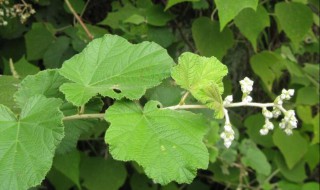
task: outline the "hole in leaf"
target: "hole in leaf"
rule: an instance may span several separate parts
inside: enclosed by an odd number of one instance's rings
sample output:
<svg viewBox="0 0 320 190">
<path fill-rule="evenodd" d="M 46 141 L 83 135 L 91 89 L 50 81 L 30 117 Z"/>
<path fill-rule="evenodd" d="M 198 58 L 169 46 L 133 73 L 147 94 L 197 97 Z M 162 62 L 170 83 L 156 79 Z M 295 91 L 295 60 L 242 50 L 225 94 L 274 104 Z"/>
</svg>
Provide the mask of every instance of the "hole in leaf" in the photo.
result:
<svg viewBox="0 0 320 190">
<path fill-rule="evenodd" d="M 113 89 L 114 92 L 118 94 L 120 94 L 122 91 L 119 89 Z"/>
</svg>

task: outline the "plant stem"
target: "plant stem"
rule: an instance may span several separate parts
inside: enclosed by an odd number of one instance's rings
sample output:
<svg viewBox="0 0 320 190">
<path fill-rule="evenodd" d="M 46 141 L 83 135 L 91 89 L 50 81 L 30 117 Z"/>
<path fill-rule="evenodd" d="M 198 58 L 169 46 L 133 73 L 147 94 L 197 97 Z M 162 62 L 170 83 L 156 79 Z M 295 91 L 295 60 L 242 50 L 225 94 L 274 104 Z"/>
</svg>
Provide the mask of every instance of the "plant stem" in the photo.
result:
<svg viewBox="0 0 320 190">
<path fill-rule="evenodd" d="M 169 109 L 173 110 L 180 109 L 201 109 L 208 108 L 207 106 L 203 105 L 177 105 L 175 106 L 165 107 L 162 109 Z"/>
<path fill-rule="evenodd" d="M 90 32 L 86 26 L 83 22 L 81 18 L 76 12 L 69 1 L 70 0 L 65 0 L 66 3 L 68 7 L 76 19 L 80 24 L 86 33 L 89 39 L 92 40 L 93 40 L 94 37 Z"/>
<path fill-rule="evenodd" d="M 250 107 L 258 107 L 262 108 L 267 107 L 275 107 L 277 106 L 273 103 L 263 103 L 247 102 L 238 102 L 234 103 L 231 103 L 227 105 L 223 106 L 227 108 L 230 107 L 241 107 L 245 106 Z"/>
<path fill-rule="evenodd" d="M 186 104 L 185 103 L 185 101 L 189 94 L 188 90 L 183 96 L 180 101 L 179 104 L 180 105 Z"/>
<path fill-rule="evenodd" d="M 16 70 L 15 69 L 14 64 L 12 58 L 9 59 L 9 64 L 10 70 L 12 74 L 13 77 L 17 79 L 21 78 L 20 77 Z"/>
<path fill-rule="evenodd" d="M 103 113 L 100 113 L 96 114 L 79 114 L 75 115 L 67 116 L 63 118 L 63 121 L 71 120 L 84 119 L 100 119 L 104 118 L 105 114 Z"/>
</svg>

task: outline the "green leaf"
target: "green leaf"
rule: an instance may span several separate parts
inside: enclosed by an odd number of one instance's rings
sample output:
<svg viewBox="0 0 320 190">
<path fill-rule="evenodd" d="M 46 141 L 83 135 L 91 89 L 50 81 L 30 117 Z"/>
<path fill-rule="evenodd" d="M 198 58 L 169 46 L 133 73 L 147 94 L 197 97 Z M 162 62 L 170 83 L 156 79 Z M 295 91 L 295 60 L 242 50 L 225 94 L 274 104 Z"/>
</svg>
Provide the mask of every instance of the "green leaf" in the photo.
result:
<svg viewBox="0 0 320 190">
<path fill-rule="evenodd" d="M 138 15 L 140 14 L 139 10 L 135 7 L 129 3 L 127 3 L 116 11 L 115 11 L 108 13 L 107 17 L 102 21 L 98 24 L 107 25 L 111 27 L 111 28 L 116 29 L 120 28 L 122 22 L 124 21 L 133 15 L 137 14 Z"/>
<path fill-rule="evenodd" d="M 287 167 L 287 165 L 284 160 L 280 154 L 276 154 L 275 159 L 275 161 L 276 167 L 280 169 L 280 172 L 284 177 L 290 181 L 299 183 L 303 182 L 306 177 L 307 177 L 305 171 L 305 161 L 303 160 L 300 161 L 292 168 L 291 169 Z M 291 149 L 293 149 L 292 147 Z"/>
<path fill-rule="evenodd" d="M 47 69 L 50 68 L 57 68 L 61 67 L 62 64 L 66 57 L 64 57 L 64 54 L 67 50 L 69 48 L 70 40 L 68 37 L 62 36 L 60 37 L 58 37 L 56 41 L 52 44 L 44 54 L 43 57 L 43 63 Z"/>
<path fill-rule="evenodd" d="M 232 31 L 228 28 L 224 29 L 221 33 L 219 30 L 219 23 L 215 21 L 211 21 L 209 18 L 205 17 L 201 17 L 197 19 L 192 23 L 192 35 L 195 42 L 195 44 L 201 55 L 208 56 L 214 56 L 218 58 L 220 60 L 222 60 L 223 56 L 227 53 L 227 50 L 233 46 L 234 42 Z"/>
<path fill-rule="evenodd" d="M 50 171 L 46 176 L 46 177 L 55 188 L 55 189 L 60 190 L 65 189 L 69 189 L 76 185 L 68 178 L 60 172 L 58 171 L 53 167 L 52 167 Z"/>
<path fill-rule="evenodd" d="M 173 6 L 180 3 L 185 2 L 197 2 L 200 0 L 168 0 L 165 8 L 165 11 L 172 7 Z"/>
<path fill-rule="evenodd" d="M 60 172 L 69 179 L 75 184 L 76 184 L 79 189 L 80 189 L 80 155 L 78 151 L 72 151 L 67 154 L 59 155 L 55 155 L 53 162 L 53 166 L 56 170 Z"/>
<path fill-rule="evenodd" d="M 250 64 L 255 74 L 257 74 L 261 79 L 263 83 L 270 92 L 271 92 L 273 84 L 274 81 L 280 78 L 282 74 L 282 70 L 284 67 L 284 63 L 282 62 L 286 61 L 279 55 L 273 52 L 269 51 L 264 51 L 251 57 L 250 62 Z"/>
<path fill-rule="evenodd" d="M 20 81 L 12 76 L 0 76 L 0 89 L 6 89 L 4 90 L 0 90 L 0 104 L 1 104 L 7 107 L 16 113 L 17 111 L 17 107 L 15 104 L 13 96 L 14 94 L 18 89 L 18 85 L 20 82 Z"/>
<path fill-rule="evenodd" d="M 241 144 L 240 146 L 241 146 L 240 150 L 243 155 L 242 159 L 241 157 L 241 162 L 246 166 L 250 167 L 255 170 L 258 174 L 263 174 L 261 175 L 268 176 L 271 172 L 271 166 L 263 152 L 250 140 L 246 139 L 244 139 Z"/>
<path fill-rule="evenodd" d="M 189 90 L 196 99 L 205 104 L 210 108 L 215 110 L 217 118 L 223 117 L 223 104 L 221 94 L 223 94 L 224 89 L 222 80 L 224 76 L 228 73 L 226 66 L 222 64 L 219 60 L 214 57 L 208 58 L 199 56 L 195 54 L 187 52 L 182 54 L 179 58 L 179 64 L 173 68 L 172 72 L 172 76 L 175 81 L 179 85 L 183 88 Z"/>
<path fill-rule="evenodd" d="M 226 26 L 228 22 L 235 18 L 242 9 L 249 8 L 256 10 L 258 5 L 258 0 L 243 0 L 239 1 L 229 0 L 215 0 L 216 6 L 217 6 L 220 23 L 220 31 L 222 31 L 225 26 Z"/>
<path fill-rule="evenodd" d="M 319 163 L 320 155 L 319 149 L 320 147 L 319 143 L 311 145 L 310 145 L 307 152 L 305 156 L 306 163 L 307 163 L 311 171 L 314 171 L 316 167 L 317 167 Z M 319 124 L 317 127 L 319 128 Z"/>
<path fill-rule="evenodd" d="M 145 10 L 145 15 L 146 19 L 145 19 L 148 24 L 155 26 L 165 26 L 169 20 L 170 21 L 173 17 L 173 16 L 167 12 L 167 13 L 163 11 L 163 7 L 160 5 L 154 5 Z"/>
<path fill-rule="evenodd" d="M 285 2 L 280 2 L 282 3 L 277 3 L 275 7 L 275 13 L 282 28 L 286 34 L 291 40 L 296 47 L 299 43 L 299 42 L 303 40 L 304 36 L 307 34 L 313 23 L 313 19 L 312 12 L 309 7 L 303 4 L 299 3 L 291 2 L 289 3 Z"/>
<path fill-rule="evenodd" d="M 40 95 L 30 98 L 23 107 L 19 119 L 6 107 L 0 104 L 0 143 L 0 182 L 1 180 L 0 189 L 26 189 L 38 185 L 45 177 L 46 173 L 50 170 L 56 146 L 59 144 L 63 136 L 63 127 L 61 122 L 63 115 L 58 109 L 61 104 L 60 100 L 52 98 L 48 99 Z"/>
<path fill-rule="evenodd" d="M 282 130 L 278 129 L 276 129 L 273 135 L 273 139 L 274 143 L 280 150 L 280 151 L 284 157 L 287 165 L 289 169 L 292 169 L 303 157 L 306 153 L 308 149 L 308 144 L 307 140 L 302 137 L 297 131 L 293 131 L 293 134 L 289 136 L 285 134 Z"/>
<path fill-rule="evenodd" d="M 89 101 L 89 99 L 98 94 L 118 99 L 125 97 L 129 99 L 139 99 L 145 93 L 146 89 L 158 85 L 163 79 L 168 78 L 173 61 L 167 53 L 165 49 L 154 43 L 146 42 L 134 45 L 119 36 L 105 35 L 104 37 L 94 40 L 80 53 L 65 62 L 60 70 L 60 74 L 73 82 L 63 84 L 60 89 L 66 96 L 67 100 L 75 105 L 80 106 Z"/>
<path fill-rule="evenodd" d="M 49 47 L 54 41 L 55 40 L 54 36 L 48 28 L 49 27 L 45 24 L 41 23 L 33 23 L 32 28 L 32 29 L 28 31 L 25 35 L 25 39 L 27 52 L 27 58 L 29 61 L 41 59 L 46 51 Z"/>
<path fill-rule="evenodd" d="M 171 106 L 176 105 L 180 102 L 182 94 L 183 94 L 183 90 L 175 85 L 171 84 L 174 82 L 171 80 L 165 80 L 163 83 L 156 87 L 148 90 L 145 95 L 145 97 L 149 100 L 155 100 L 161 102 L 162 105 L 165 106 Z"/>
<path fill-rule="evenodd" d="M 123 164 L 115 161 L 110 158 L 106 159 L 101 158 L 97 157 L 92 157 L 82 156 L 81 159 L 80 174 L 83 181 L 83 186 L 88 189 L 97 190 L 106 190 L 104 189 L 113 190 L 118 190 L 124 183 L 126 179 L 126 170 Z"/>
<path fill-rule="evenodd" d="M 319 92 L 316 88 L 312 87 L 302 87 L 304 88 L 299 89 L 297 93 L 297 94 L 296 104 L 307 105 L 311 105 L 309 106 L 315 105 L 319 103 Z"/>
<path fill-rule="evenodd" d="M 152 41 L 159 44 L 160 45 L 165 48 L 169 46 L 174 42 L 175 38 L 175 37 L 172 32 L 169 28 L 161 27 L 155 27 L 149 26 L 148 29 L 148 34 L 147 32 L 148 37 L 148 41 Z"/>
<path fill-rule="evenodd" d="M 57 98 L 59 98 L 63 99 L 64 98 L 63 94 L 59 91 L 59 87 L 64 83 L 68 81 L 60 75 L 59 76 L 58 70 L 44 70 L 46 71 L 42 71 L 35 75 L 31 75 L 26 77 L 20 84 L 19 90 L 14 94 L 14 97 L 19 107 L 23 107 L 23 106 L 28 100 L 32 96 L 40 94 L 45 96 L 48 98 L 52 97 Z"/>
<path fill-rule="evenodd" d="M 320 139 L 319 135 L 320 137 L 320 128 L 319 130 L 320 126 L 319 122 L 320 118 L 320 114 L 319 113 L 312 119 L 311 123 L 312 122 L 314 130 L 312 131 L 314 132 L 313 136 L 312 143 L 315 144 L 320 142 L 319 137 Z"/>
<path fill-rule="evenodd" d="M 134 173 L 130 179 L 130 186 L 132 190 L 157 190 L 157 186 L 155 184 L 151 183 L 150 184 L 151 180 L 150 180 L 144 175 L 136 173 Z"/>
<path fill-rule="evenodd" d="M 262 136 L 259 131 L 263 126 L 265 123 L 265 119 L 262 114 L 254 114 L 256 115 L 251 115 L 245 119 L 244 124 L 247 129 L 247 131 L 246 131 L 249 136 L 251 140 L 260 145 L 270 148 L 274 146 L 274 144 L 272 140 L 272 136 L 270 135 L 268 135 Z"/>
<path fill-rule="evenodd" d="M 24 78 L 29 75 L 33 75 L 39 72 L 40 70 L 39 68 L 28 62 L 25 58 L 26 57 L 22 57 L 20 60 L 15 63 L 14 62 L 14 67 L 20 78 Z"/>
<path fill-rule="evenodd" d="M 105 140 L 110 146 L 110 152 L 115 159 L 125 161 L 135 161 L 144 168 L 146 174 L 156 182 L 165 185 L 172 181 L 176 181 L 179 183 L 190 183 L 196 175 L 197 169 L 207 169 L 209 158 L 208 152 L 202 140 L 206 132 L 205 122 L 201 116 L 185 111 L 178 111 L 166 109 L 161 109 L 157 108 L 159 102 L 150 101 L 145 105 L 144 109 L 132 102 L 117 102 L 107 110 L 105 119 L 111 123 L 106 135 Z"/>
<path fill-rule="evenodd" d="M 243 10 L 235 17 L 234 21 L 236 25 L 244 36 L 250 41 L 255 50 L 256 50 L 257 44 L 257 39 L 262 31 L 267 27 L 270 26 L 270 20 L 269 15 L 265 8 L 261 5 L 260 4 L 255 12 L 252 8 L 247 8 Z"/>
</svg>

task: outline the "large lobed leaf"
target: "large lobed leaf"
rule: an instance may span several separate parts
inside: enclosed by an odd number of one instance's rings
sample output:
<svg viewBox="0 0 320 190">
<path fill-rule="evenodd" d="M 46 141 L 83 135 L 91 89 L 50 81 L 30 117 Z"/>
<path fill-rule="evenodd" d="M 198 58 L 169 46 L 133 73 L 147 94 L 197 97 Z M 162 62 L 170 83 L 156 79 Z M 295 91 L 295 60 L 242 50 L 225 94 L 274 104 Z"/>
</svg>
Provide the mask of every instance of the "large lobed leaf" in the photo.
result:
<svg viewBox="0 0 320 190">
<path fill-rule="evenodd" d="M 43 96 L 39 95 L 31 98 L 24 104 L 19 119 L 6 107 L 0 104 L 0 182 L 0 189 L 27 189 L 30 187 L 40 184 L 51 167 L 52 161 L 56 147 L 60 142 L 64 134 L 61 120 L 62 120 L 63 115 L 58 109 L 61 104 L 60 100 L 53 98 L 46 98 Z"/>
<path fill-rule="evenodd" d="M 60 71 L 60 74 L 72 81 L 71 83 L 66 83 L 61 86 L 60 90 L 66 95 L 66 99 L 75 105 L 79 106 L 85 104 L 89 99 L 98 94 L 118 99 L 125 97 L 129 99 L 139 99 L 145 93 L 146 89 L 157 85 L 165 78 L 169 76 L 173 61 L 167 53 L 165 49 L 154 43 L 150 42 L 145 42 L 133 45 L 123 38 L 115 35 L 105 35 L 104 37 L 94 40 L 79 54 L 66 61 Z"/>
<path fill-rule="evenodd" d="M 178 111 L 158 108 L 158 103 L 154 101 L 148 102 L 143 109 L 134 103 L 121 101 L 123 102 L 117 102 L 107 110 L 105 117 L 111 124 L 106 134 L 105 140 L 110 146 L 110 152 L 115 159 L 125 161 L 135 161 L 143 167 L 147 175 L 153 179 L 154 181 L 163 185 L 173 181 L 180 183 L 190 183 L 196 175 L 196 169 L 206 169 L 208 165 L 209 157 L 207 149 L 202 140 L 206 132 L 205 122 L 201 116 L 185 111 Z"/>
<path fill-rule="evenodd" d="M 173 68 L 172 75 L 177 84 L 191 92 L 191 93 L 196 99 L 205 104 L 210 108 L 214 109 L 216 113 L 216 117 L 219 118 L 223 117 L 223 104 L 221 95 L 224 90 L 222 79 L 228 72 L 227 67 L 214 57 L 208 58 L 199 56 L 195 54 L 186 52 L 179 57 L 179 64 Z"/>
</svg>

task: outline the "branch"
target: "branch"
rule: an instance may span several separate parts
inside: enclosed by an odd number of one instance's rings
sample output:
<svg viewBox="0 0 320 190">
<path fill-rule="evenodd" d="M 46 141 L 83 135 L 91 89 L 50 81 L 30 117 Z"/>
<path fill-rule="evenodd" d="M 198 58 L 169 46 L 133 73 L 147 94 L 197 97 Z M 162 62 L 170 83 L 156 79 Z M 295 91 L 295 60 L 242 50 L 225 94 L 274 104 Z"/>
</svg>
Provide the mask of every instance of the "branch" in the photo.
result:
<svg viewBox="0 0 320 190">
<path fill-rule="evenodd" d="M 92 40 L 93 40 L 94 37 L 90 32 L 86 26 L 83 22 L 81 18 L 76 12 L 69 1 L 70 0 L 65 0 L 66 3 L 68 7 L 76 19 L 80 24 L 86 33 L 89 39 Z"/>
<path fill-rule="evenodd" d="M 162 109 L 169 109 L 173 110 L 180 109 L 201 109 L 208 108 L 207 106 L 203 105 L 177 105 L 175 106 L 165 107 Z"/>
<path fill-rule="evenodd" d="M 71 120 L 84 119 L 100 119 L 104 118 L 105 114 L 104 113 L 101 113 L 97 114 L 79 114 L 75 115 L 67 116 L 63 118 L 63 121 Z"/>
</svg>

